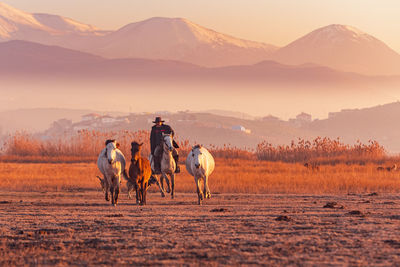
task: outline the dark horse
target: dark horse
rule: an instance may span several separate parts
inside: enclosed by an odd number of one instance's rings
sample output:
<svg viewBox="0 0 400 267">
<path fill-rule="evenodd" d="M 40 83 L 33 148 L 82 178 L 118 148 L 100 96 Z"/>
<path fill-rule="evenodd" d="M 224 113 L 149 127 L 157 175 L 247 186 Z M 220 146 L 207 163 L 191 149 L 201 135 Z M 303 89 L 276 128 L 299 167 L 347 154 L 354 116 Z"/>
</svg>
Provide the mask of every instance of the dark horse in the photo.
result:
<svg viewBox="0 0 400 267">
<path fill-rule="evenodd" d="M 130 181 L 134 186 L 136 190 L 136 203 L 142 205 L 146 204 L 146 197 L 147 189 L 149 185 L 149 181 L 152 172 L 149 160 L 141 157 L 141 147 L 143 143 L 140 144 L 136 142 L 131 142 L 131 164 L 129 170 L 129 175 Z"/>
</svg>

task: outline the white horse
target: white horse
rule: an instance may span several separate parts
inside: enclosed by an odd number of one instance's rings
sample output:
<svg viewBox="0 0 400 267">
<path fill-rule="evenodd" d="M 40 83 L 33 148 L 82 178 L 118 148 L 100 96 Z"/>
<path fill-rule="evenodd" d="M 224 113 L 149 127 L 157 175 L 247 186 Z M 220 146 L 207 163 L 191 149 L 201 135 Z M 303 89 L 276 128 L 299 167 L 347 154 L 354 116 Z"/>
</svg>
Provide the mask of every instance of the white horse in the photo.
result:
<svg viewBox="0 0 400 267">
<path fill-rule="evenodd" d="M 198 199 L 198 204 L 201 205 L 204 197 L 200 182 L 203 180 L 205 197 L 209 199 L 211 196 L 210 190 L 208 184 L 208 178 L 214 170 L 215 166 L 215 162 L 213 157 L 208 150 L 200 145 L 195 145 L 192 149 L 188 155 L 186 161 L 186 168 L 189 173 L 194 177 L 197 189 Z"/>
<path fill-rule="evenodd" d="M 110 200 L 108 193 L 110 192 L 111 196 L 112 205 L 116 206 L 118 202 L 118 198 L 120 190 L 121 174 L 127 180 L 126 169 L 125 170 L 126 164 L 125 158 L 121 151 L 117 149 L 115 140 L 111 140 L 102 151 L 99 155 L 97 163 L 98 167 L 104 178 L 102 179 L 98 177 L 101 183 L 105 196 L 106 201 Z"/>
<path fill-rule="evenodd" d="M 165 197 L 165 193 L 163 180 L 165 179 L 168 186 L 166 192 L 171 194 L 171 198 L 174 198 L 175 176 L 176 164 L 172 154 L 174 149 L 173 144 L 173 138 L 171 134 L 163 134 L 163 139 L 162 146 L 163 148 L 161 162 L 161 174 L 158 179 L 158 176 L 153 174 L 156 179 L 155 183 L 159 186 L 161 193 L 162 197 Z M 151 167 L 154 174 L 154 159 L 150 158 L 151 163 Z M 169 182 L 168 176 L 170 177 L 171 183 Z"/>
</svg>

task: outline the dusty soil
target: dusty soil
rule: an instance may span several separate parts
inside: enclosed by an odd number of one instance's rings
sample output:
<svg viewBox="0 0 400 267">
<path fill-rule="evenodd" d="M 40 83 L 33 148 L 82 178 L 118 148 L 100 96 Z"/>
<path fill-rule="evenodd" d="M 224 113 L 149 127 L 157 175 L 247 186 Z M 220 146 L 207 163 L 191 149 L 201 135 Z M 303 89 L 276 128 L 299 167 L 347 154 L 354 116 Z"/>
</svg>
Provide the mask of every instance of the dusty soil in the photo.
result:
<svg viewBox="0 0 400 267">
<path fill-rule="evenodd" d="M 340 266 L 389 266 L 400 265 L 400 196 L 380 194 L 376 195 L 270 195 L 216 194 L 202 206 L 197 206 L 195 194 L 178 194 L 175 200 L 160 197 L 158 193 L 150 193 L 147 206 L 136 206 L 133 200 L 128 200 L 125 193 L 121 197 L 119 205 L 115 208 L 105 202 L 102 193 L 93 191 L 28 193 L 2 191 L 0 195 L 0 265 L 132 265 L 245 265 Z"/>
</svg>

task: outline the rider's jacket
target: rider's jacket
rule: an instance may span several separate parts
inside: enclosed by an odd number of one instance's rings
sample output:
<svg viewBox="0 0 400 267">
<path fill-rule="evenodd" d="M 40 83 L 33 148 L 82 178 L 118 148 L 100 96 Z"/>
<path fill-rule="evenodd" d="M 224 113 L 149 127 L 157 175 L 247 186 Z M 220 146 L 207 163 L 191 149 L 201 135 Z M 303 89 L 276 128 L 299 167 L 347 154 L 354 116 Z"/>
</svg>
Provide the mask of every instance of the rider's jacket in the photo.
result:
<svg viewBox="0 0 400 267">
<path fill-rule="evenodd" d="M 152 127 L 150 136 L 151 154 L 154 154 L 154 152 L 157 146 L 162 143 L 163 134 L 172 134 L 172 136 L 174 136 L 174 132 L 172 128 L 169 125 L 163 124 L 159 126 L 155 125 Z M 174 146 L 176 147 L 175 143 L 174 141 Z"/>
</svg>

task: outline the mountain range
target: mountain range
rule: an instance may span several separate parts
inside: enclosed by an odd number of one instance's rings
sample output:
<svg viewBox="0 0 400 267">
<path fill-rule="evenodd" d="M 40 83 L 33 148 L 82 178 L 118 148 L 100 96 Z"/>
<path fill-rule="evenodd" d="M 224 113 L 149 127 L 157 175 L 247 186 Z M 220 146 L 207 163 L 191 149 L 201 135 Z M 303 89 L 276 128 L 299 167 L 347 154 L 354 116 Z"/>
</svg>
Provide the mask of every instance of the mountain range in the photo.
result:
<svg viewBox="0 0 400 267">
<path fill-rule="evenodd" d="M 20 40 L 39 43 L 50 46 L 58 46 L 93 54 L 107 59 L 136 58 L 170 61 L 178 61 L 215 69 L 235 65 L 253 65 L 266 60 L 274 61 L 286 65 L 318 65 L 330 68 L 340 72 L 353 72 L 368 75 L 400 75 L 400 55 L 384 43 L 376 38 L 353 27 L 344 25 L 331 25 L 317 29 L 285 46 L 280 48 L 273 45 L 240 39 L 208 29 L 183 18 L 165 18 L 157 17 L 129 24 L 115 31 L 104 31 L 90 25 L 78 22 L 66 17 L 48 14 L 29 13 L 14 8 L 0 2 L 0 41 Z"/>
<path fill-rule="evenodd" d="M 217 83 L 223 85 L 242 85 L 267 84 L 272 85 L 276 84 L 285 85 L 323 85 L 329 87 L 344 85 L 349 86 L 400 84 L 400 77 L 376 77 L 344 72 L 316 65 L 286 65 L 267 60 L 251 65 L 243 65 L 208 68 L 179 61 L 129 58 L 125 59 L 108 59 L 87 53 L 55 46 L 50 46 L 24 41 L 17 41 L 0 42 L 0 76 L 5 80 L 32 77 L 39 79 L 44 78 L 48 79 L 57 77 L 72 80 L 88 79 L 93 80 L 155 83 L 160 82 L 167 84 L 194 83 L 198 84 Z"/>
</svg>

